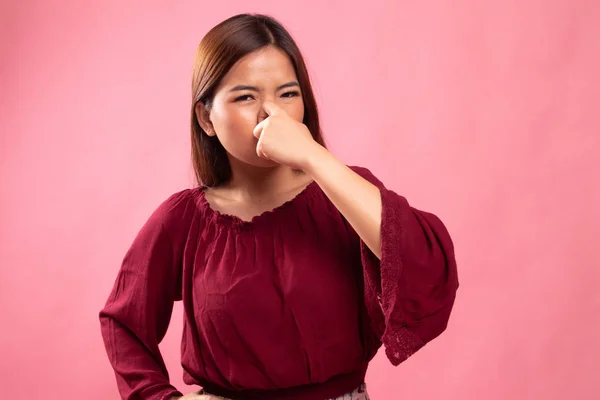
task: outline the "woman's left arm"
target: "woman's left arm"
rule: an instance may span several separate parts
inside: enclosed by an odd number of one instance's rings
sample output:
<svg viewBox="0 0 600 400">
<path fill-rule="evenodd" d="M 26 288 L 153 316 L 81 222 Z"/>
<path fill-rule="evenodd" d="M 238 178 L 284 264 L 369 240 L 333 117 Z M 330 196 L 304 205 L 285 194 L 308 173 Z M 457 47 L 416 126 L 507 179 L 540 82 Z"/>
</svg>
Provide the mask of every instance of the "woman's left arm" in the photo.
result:
<svg viewBox="0 0 600 400">
<path fill-rule="evenodd" d="M 386 347 L 386 353 L 392 364 L 397 365 L 409 357 L 446 329 L 458 285 L 457 271 L 453 243 L 445 226 L 434 214 L 412 208 L 405 198 L 388 189 L 372 174 L 365 168 L 347 167 L 322 147 L 309 152 L 304 170 L 313 177 L 326 195 L 360 237 L 361 261 L 364 273 L 365 301 L 374 332 Z"/>
<path fill-rule="evenodd" d="M 362 240 L 377 258 L 381 259 L 381 235 L 382 213 L 382 201 L 380 189 L 348 167 L 323 147 L 319 146 L 307 157 L 306 165 L 304 169 L 319 185 L 325 194 L 355 230 Z"/>
</svg>

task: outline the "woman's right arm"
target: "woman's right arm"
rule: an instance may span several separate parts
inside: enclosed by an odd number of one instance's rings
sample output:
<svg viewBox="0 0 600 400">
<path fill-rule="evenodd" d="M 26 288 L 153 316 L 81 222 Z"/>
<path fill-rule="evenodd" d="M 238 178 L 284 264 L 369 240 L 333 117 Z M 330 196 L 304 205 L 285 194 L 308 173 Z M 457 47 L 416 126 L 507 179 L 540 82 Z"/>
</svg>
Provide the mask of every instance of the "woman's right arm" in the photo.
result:
<svg viewBox="0 0 600 400">
<path fill-rule="evenodd" d="M 167 400 L 183 395 L 170 384 L 167 370 L 158 346 L 167 330 L 171 316 L 174 301 L 180 299 L 180 261 L 175 255 L 170 237 L 164 227 L 165 207 L 159 207 L 140 230 L 124 258 L 113 288 L 104 308 L 100 312 L 101 330 L 108 357 L 115 373 L 118 387 L 122 399 Z"/>
</svg>

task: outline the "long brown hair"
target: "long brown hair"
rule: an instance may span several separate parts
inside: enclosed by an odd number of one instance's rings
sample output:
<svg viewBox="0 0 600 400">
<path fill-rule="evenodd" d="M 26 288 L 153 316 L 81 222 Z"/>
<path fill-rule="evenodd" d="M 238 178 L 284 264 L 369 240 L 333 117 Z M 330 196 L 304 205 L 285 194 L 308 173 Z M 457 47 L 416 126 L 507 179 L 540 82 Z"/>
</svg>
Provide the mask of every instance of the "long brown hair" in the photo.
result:
<svg viewBox="0 0 600 400">
<path fill-rule="evenodd" d="M 191 137 L 192 161 L 198 185 L 218 186 L 228 181 L 231 176 L 231 169 L 226 151 L 216 136 L 210 136 L 200 127 L 195 110 L 197 103 L 201 102 L 210 110 L 216 89 L 222 79 L 236 62 L 251 52 L 270 46 L 283 50 L 288 56 L 294 67 L 302 93 L 304 104 L 304 113 L 303 122 L 308 128 L 316 142 L 325 146 L 320 126 L 317 107 L 309 77 L 301 52 L 290 34 L 280 23 L 271 17 L 260 14 L 239 14 L 220 23 L 210 30 L 201 41 L 197 49 L 193 72 L 192 86 Z"/>
</svg>

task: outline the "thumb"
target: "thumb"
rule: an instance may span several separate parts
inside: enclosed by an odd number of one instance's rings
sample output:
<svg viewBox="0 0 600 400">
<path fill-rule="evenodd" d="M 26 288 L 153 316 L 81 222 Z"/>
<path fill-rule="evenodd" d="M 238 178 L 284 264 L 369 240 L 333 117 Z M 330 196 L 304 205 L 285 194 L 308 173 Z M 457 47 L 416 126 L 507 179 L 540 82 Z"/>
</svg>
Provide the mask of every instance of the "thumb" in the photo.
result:
<svg viewBox="0 0 600 400">
<path fill-rule="evenodd" d="M 257 124 L 255 128 L 253 130 L 253 136 L 254 136 L 258 139 L 260 139 L 262 132 L 266 123 L 267 119 L 264 119 L 264 120 Z"/>
</svg>

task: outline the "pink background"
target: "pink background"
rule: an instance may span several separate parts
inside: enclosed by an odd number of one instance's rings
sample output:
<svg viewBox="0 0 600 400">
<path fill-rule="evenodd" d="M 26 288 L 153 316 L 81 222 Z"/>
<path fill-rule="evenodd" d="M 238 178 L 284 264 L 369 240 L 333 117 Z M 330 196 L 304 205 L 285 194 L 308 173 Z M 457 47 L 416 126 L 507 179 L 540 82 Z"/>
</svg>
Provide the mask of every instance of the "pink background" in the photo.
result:
<svg viewBox="0 0 600 400">
<path fill-rule="evenodd" d="M 348 1 L 254 1 L 251 7 L 247 1 L 2 1 L 0 11 L 0 321 L 0 398 L 116 400 L 116 384 L 102 344 L 97 314 L 107 297 L 127 247 L 153 209 L 170 194 L 191 185 L 188 118 L 192 61 L 197 43 L 211 26 L 238 12 L 266 12 L 280 19 L 296 38 L 308 61 L 322 113 L 324 131 L 333 151 L 346 162 L 370 167 L 381 179 L 420 208 L 436 212 L 447 223 L 456 243 L 462 285 L 448 331 L 398 368 L 391 367 L 380 352 L 369 371 L 368 382 L 373 399 L 600 399 L 600 255 L 596 247 L 600 233 L 600 7 L 597 1 L 554 0 L 513 2 L 455 1 L 370 1 L 352 6 Z M 162 346 L 174 384 L 184 391 L 179 363 L 182 305 L 177 304 L 171 327 Z"/>
</svg>

